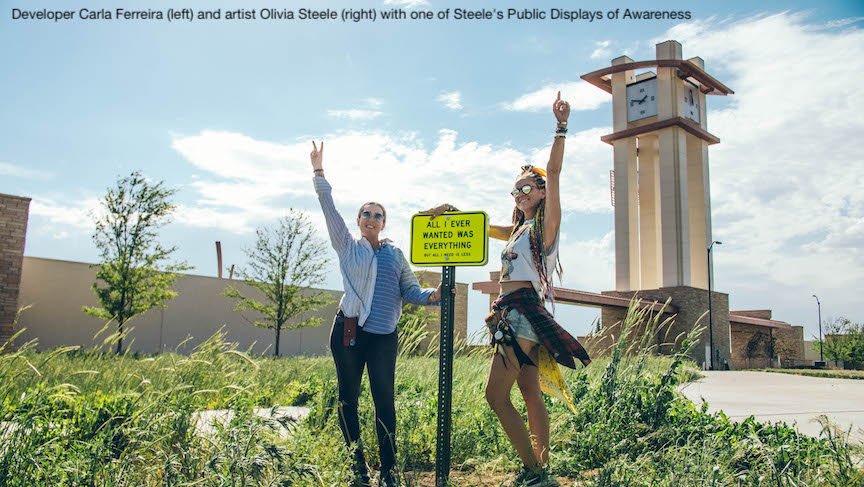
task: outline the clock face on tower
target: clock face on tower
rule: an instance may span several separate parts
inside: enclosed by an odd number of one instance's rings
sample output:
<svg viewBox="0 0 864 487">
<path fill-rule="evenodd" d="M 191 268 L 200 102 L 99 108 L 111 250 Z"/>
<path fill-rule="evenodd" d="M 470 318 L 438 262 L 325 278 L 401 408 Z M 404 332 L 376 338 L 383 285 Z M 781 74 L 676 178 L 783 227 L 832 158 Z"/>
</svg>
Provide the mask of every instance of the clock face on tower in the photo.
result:
<svg viewBox="0 0 864 487">
<path fill-rule="evenodd" d="M 630 122 L 657 115 L 657 78 L 654 77 L 628 85 L 626 88 L 627 104 L 627 121 Z"/>
<path fill-rule="evenodd" d="M 697 123 L 701 123 L 699 100 L 698 93 L 695 88 L 687 83 L 685 83 L 684 96 L 684 108 L 685 116 Z"/>
</svg>

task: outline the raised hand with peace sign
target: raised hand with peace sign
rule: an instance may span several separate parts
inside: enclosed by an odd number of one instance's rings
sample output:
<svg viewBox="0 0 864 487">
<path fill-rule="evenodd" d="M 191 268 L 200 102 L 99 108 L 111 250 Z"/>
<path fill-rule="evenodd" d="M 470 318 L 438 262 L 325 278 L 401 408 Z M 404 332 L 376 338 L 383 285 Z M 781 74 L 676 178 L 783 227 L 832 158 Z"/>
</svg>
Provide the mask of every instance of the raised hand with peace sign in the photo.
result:
<svg viewBox="0 0 864 487">
<path fill-rule="evenodd" d="M 323 175 L 323 157 L 324 143 L 325 142 L 321 141 L 320 150 L 316 144 L 313 140 L 313 150 L 310 154 L 310 160 L 313 168 L 313 172 L 317 175 Z"/>
</svg>

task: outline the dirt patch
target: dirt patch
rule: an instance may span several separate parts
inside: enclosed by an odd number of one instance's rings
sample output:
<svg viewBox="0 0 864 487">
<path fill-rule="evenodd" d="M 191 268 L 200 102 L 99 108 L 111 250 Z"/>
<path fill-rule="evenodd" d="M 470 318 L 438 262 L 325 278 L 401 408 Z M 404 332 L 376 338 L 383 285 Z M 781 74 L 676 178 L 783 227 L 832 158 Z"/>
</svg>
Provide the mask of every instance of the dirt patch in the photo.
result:
<svg viewBox="0 0 864 487">
<path fill-rule="evenodd" d="M 450 485 L 458 487 L 499 487 L 514 477 L 515 473 L 494 473 L 471 471 L 472 472 L 452 471 L 449 477 Z M 408 471 L 403 473 L 403 485 L 410 487 L 435 487 L 435 472 Z M 566 477 L 556 477 L 560 484 L 564 487 L 574 486 L 575 487 L 582 485 L 582 483 Z"/>
</svg>

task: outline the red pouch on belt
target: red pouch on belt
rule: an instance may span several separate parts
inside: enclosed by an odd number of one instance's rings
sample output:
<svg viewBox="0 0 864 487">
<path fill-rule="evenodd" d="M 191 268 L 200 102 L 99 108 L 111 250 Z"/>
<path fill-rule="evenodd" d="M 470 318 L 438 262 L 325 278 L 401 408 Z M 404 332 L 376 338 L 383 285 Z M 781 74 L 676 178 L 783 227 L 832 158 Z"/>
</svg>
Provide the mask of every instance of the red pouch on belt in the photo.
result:
<svg viewBox="0 0 864 487">
<path fill-rule="evenodd" d="M 344 317 L 343 326 L 343 346 L 347 348 L 356 344 L 358 317 Z"/>
</svg>

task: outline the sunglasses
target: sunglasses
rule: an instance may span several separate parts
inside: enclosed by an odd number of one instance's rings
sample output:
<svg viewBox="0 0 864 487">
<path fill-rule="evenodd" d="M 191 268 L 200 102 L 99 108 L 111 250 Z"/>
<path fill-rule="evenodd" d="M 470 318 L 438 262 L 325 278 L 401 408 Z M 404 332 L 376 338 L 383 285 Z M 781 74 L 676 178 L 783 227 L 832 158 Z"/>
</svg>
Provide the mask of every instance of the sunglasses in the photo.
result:
<svg viewBox="0 0 864 487">
<path fill-rule="evenodd" d="M 527 184 L 525 185 L 524 185 L 520 188 L 514 188 L 510 193 L 514 198 L 519 196 L 520 193 L 527 195 L 533 190 L 533 186 Z"/>
<path fill-rule="evenodd" d="M 373 219 L 377 221 L 383 221 L 384 217 L 385 216 L 381 213 L 376 212 L 374 215 L 369 211 L 365 210 L 361 212 L 361 216 L 366 219 Z"/>
</svg>

